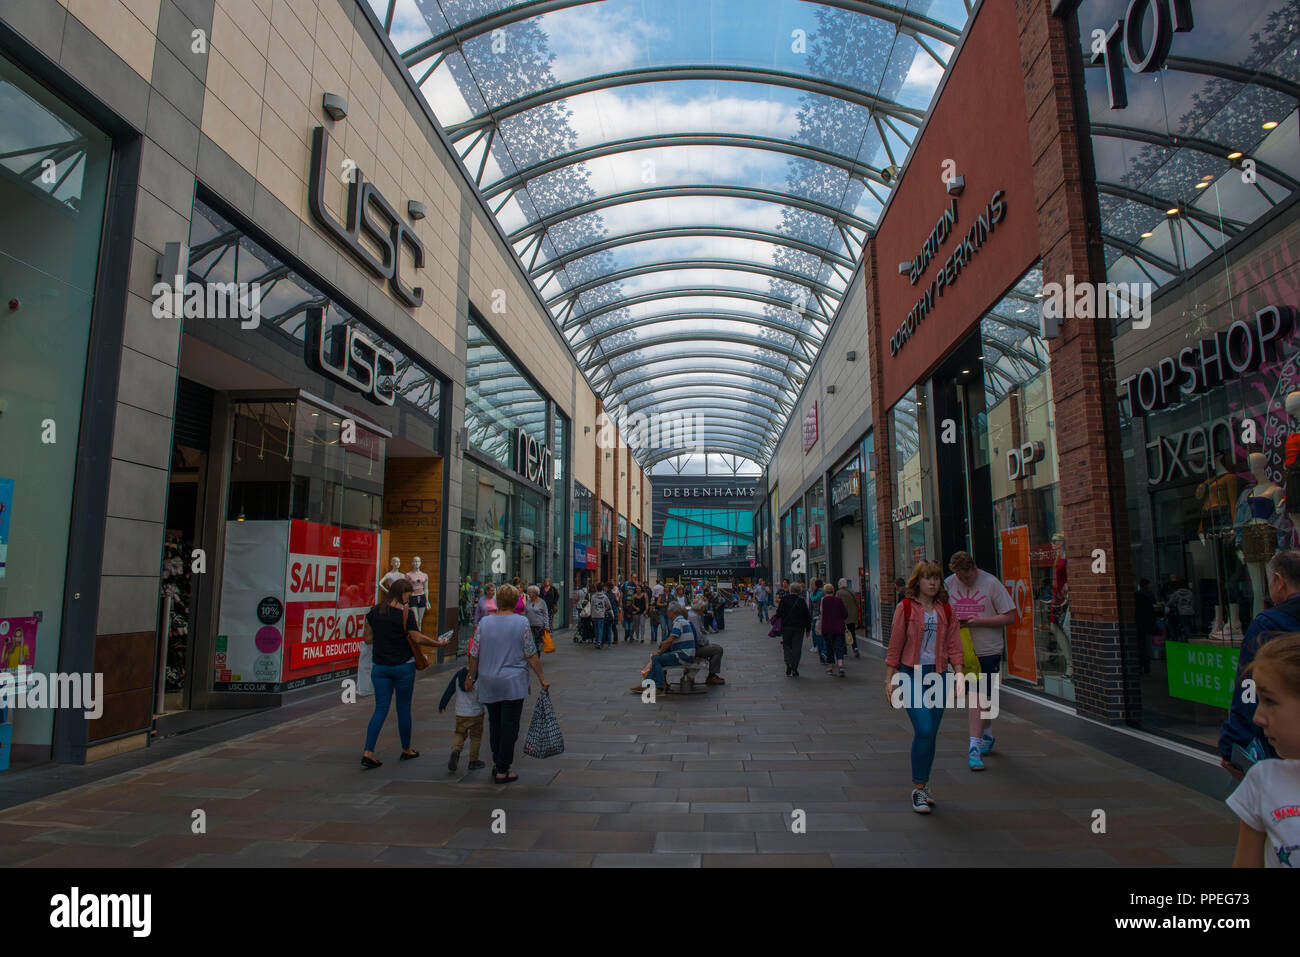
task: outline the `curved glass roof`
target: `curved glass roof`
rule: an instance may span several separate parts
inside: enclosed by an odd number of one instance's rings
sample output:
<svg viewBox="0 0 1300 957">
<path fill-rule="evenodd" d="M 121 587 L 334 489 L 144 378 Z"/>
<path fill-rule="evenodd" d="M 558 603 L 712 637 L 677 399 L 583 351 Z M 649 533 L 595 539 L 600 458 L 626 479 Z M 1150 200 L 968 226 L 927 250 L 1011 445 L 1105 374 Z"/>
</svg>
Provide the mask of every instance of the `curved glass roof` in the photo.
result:
<svg viewBox="0 0 1300 957">
<path fill-rule="evenodd" d="M 1198 4 L 1194 30 L 1174 34 L 1165 69 L 1144 75 L 1125 70 L 1126 108 L 1111 108 L 1103 63 L 1091 63 L 1091 37 L 1081 26 L 1080 38 L 1107 272 L 1109 281 L 1148 282 L 1159 288 L 1191 272 L 1234 237 L 1300 191 L 1300 152 L 1295 148 L 1300 128 L 1300 3 L 1295 0 L 1256 0 L 1247 4 Z M 1127 10 L 1127 0 L 1085 0 L 1080 5 L 1080 24 L 1112 23 Z"/>
<path fill-rule="evenodd" d="M 368 0 L 516 252 L 612 417 L 694 414 L 699 425 L 688 444 L 642 448 L 637 457 L 646 466 L 692 451 L 767 463 L 878 217 L 969 16 L 970 0 Z"/>
</svg>

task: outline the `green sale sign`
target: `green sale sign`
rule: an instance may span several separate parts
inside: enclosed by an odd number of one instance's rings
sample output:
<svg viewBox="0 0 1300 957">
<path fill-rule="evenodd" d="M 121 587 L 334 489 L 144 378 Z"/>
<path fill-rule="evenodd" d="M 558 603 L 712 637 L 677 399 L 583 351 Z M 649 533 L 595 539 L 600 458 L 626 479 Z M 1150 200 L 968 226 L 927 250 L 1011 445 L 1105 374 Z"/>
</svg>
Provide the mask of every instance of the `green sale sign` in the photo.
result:
<svg viewBox="0 0 1300 957">
<path fill-rule="evenodd" d="M 1239 649 L 1226 647 L 1178 642 L 1166 642 L 1168 688 L 1171 696 L 1228 709 L 1231 704 L 1239 657 Z"/>
</svg>

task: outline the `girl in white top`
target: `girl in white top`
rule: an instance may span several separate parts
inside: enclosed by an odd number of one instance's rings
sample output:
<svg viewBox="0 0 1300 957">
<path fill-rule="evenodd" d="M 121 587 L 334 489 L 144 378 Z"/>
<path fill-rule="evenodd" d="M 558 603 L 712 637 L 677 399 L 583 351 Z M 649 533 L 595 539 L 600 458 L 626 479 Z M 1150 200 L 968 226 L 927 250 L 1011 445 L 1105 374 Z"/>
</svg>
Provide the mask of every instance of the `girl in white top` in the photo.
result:
<svg viewBox="0 0 1300 957">
<path fill-rule="evenodd" d="M 1285 634 L 1265 642 L 1245 673 L 1255 681 L 1257 704 L 1254 719 L 1280 757 L 1262 760 L 1252 765 L 1239 786 L 1226 801 L 1241 820 L 1233 867 L 1300 868 L 1300 634 Z"/>
</svg>

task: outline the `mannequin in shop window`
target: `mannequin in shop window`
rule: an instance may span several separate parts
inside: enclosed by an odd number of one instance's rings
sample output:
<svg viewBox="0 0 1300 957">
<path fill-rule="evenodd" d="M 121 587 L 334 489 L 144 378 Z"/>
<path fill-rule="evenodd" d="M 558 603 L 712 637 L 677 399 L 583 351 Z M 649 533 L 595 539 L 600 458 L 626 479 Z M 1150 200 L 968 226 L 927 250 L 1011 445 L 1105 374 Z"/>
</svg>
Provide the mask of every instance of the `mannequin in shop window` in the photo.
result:
<svg viewBox="0 0 1300 957">
<path fill-rule="evenodd" d="M 1230 639 L 1234 635 L 1240 640 L 1242 630 L 1236 607 L 1229 604 L 1223 591 L 1228 577 L 1224 551 L 1224 535 L 1235 535 L 1234 515 L 1237 502 L 1240 496 L 1240 480 L 1228 467 L 1228 454 L 1220 452 L 1214 456 L 1214 474 L 1197 486 L 1196 497 L 1201 502 L 1202 516 L 1198 531 L 1199 540 L 1212 551 L 1219 591 L 1210 639 L 1218 641 Z"/>
<path fill-rule="evenodd" d="M 1069 641 L 1070 619 L 1065 534 L 1058 531 L 1053 537 L 1053 544 L 1058 548 L 1053 568 L 1049 612 L 1050 631 L 1064 662 L 1064 678 L 1068 680 L 1072 679 L 1072 666 Z"/>
<path fill-rule="evenodd" d="M 1283 512 L 1284 490 L 1267 477 L 1268 458 L 1263 454 L 1255 451 L 1248 456 L 1248 466 L 1256 483 L 1243 490 L 1238 500 L 1235 516 L 1237 554 L 1248 571 L 1251 590 L 1254 597 L 1267 594 L 1267 564 L 1278 549 L 1278 528 Z M 1254 616 L 1252 607 L 1251 613 L 1242 612 L 1240 620 L 1249 622 Z"/>
<path fill-rule="evenodd" d="M 392 557 L 390 565 L 390 571 L 384 575 L 379 584 L 379 586 L 386 600 L 386 596 L 394 583 L 407 577 L 400 569 L 401 561 L 399 557 Z"/>
<path fill-rule="evenodd" d="M 407 580 L 411 582 L 413 589 L 409 605 L 416 622 L 416 630 L 422 631 L 422 620 L 427 608 L 427 588 L 429 579 L 428 575 L 421 570 L 421 558 L 417 555 L 413 560 L 413 570 L 406 575 Z"/>
<path fill-rule="evenodd" d="M 1295 391 L 1288 394 L 1285 400 L 1285 408 L 1290 422 L 1290 433 L 1286 441 L 1284 462 L 1285 474 L 1285 509 L 1295 529 L 1300 529 L 1300 391 Z"/>
</svg>

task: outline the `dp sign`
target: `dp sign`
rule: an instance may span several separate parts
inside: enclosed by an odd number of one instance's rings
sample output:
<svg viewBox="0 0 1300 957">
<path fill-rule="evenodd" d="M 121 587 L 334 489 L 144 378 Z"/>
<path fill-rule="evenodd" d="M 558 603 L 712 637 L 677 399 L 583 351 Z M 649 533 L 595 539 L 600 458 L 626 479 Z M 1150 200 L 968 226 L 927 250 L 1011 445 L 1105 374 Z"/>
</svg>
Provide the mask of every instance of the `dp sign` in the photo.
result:
<svg viewBox="0 0 1300 957">
<path fill-rule="evenodd" d="M 1045 447 L 1043 442 L 1036 441 L 1026 443 L 1007 452 L 1007 474 L 1010 481 L 1026 478 L 1035 475 L 1035 463 L 1045 460 Z"/>
</svg>

